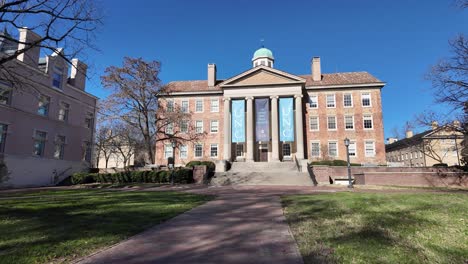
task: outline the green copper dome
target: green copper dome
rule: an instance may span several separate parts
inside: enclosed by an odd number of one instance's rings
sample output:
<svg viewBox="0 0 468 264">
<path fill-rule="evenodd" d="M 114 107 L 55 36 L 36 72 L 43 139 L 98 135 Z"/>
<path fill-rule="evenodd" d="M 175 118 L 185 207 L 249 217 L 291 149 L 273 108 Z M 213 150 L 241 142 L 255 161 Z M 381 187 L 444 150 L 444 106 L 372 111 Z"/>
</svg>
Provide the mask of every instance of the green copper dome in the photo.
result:
<svg viewBox="0 0 468 264">
<path fill-rule="evenodd" d="M 263 47 L 254 52 L 253 59 L 253 60 L 263 57 L 267 57 L 273 60 L 274 58 L 271 50 Z"/>
</svg>

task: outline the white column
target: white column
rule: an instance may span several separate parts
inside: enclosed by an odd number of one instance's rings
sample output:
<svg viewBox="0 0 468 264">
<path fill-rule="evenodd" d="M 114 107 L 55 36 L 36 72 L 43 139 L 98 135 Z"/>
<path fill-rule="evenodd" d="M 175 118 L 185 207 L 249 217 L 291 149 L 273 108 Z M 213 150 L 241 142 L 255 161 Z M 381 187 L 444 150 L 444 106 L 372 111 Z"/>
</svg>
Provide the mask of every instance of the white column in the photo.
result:
<svg viewBox="0 0 468 264">
<path fill-rule="evenodd" d="M 279 161 L 279 132 L 278 111 L 278 96 L 271 96 L 271 117 L 272 123 L 271 121 L 272 130 L 271 128 L 272 134 L 272 154 L 271 161 Z"/>
<path fill-rule="evenodd" d="M 296 158 L 299 160 L 304 159 L 304 152 L 303 131 L 303 127 L 302 106 L 302 95 L 296 95 L 294 96 L 295 100 L 295 104 L 296 112 L 295 110 L 296 131 Z"/>
<path fill-rule="evenodd" d="M 231 118 L 230 107 L 231 99 L 226 97 L 226 98 L 222 99 L 224 100 L 224 151 L 224 156 L 223 156 L 225 160 L 231 160 Z"/>
<path fill-rule="evenodd" d="M 253 163 L 254 157 L 254 149 L 253 120 L 253 97 L 246 97 L 247 103 L 247 125 L 246 129 L 247 139 L 247 146 L 246 161 L 252 161 Z"/>
</svg>

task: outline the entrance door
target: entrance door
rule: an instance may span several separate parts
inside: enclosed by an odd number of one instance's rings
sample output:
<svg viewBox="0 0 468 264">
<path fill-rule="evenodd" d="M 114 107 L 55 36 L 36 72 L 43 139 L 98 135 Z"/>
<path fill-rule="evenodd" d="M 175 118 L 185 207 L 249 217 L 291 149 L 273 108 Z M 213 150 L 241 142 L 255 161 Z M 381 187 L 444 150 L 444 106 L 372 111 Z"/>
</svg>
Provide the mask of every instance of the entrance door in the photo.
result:
<svg viewBox="0 0 468 264">
<path fill-rule="evenodd" d="M 268 160 L 268 145 L 266 144 L 260 144 L 259 147 L 259 161 L 262 162 L 267 162 Z"/>
</svg>

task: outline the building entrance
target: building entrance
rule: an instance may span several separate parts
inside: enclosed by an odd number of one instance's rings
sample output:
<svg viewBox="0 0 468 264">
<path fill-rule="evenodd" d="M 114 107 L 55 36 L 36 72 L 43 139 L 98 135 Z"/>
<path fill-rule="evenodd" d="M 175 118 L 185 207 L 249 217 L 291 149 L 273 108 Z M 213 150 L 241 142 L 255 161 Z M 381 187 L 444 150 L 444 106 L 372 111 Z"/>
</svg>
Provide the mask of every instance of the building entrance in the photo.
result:
<svg viewBox="0 0 468 264">
<path fill-rule="evenodd" d="M 258 155 L 258 157 L 257 161 L 262 162 L 267 162 L 268 160 L 268 144 L 259 144 Z"/>
</svg>

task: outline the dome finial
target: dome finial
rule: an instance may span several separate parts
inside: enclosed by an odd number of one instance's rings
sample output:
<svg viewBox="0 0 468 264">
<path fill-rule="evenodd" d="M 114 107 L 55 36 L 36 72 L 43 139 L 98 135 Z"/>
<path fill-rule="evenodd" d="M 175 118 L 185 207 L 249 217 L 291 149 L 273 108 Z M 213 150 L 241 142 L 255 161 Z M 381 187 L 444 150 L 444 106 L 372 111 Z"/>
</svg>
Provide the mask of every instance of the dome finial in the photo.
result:
<svg viewBox="0 0 468 264">
<path fill-rule="evenodd" d="M 260 40 L 261 44 L 261 48 L 264 48 L 264 40 L 262 37 Z"/>
</svg>

